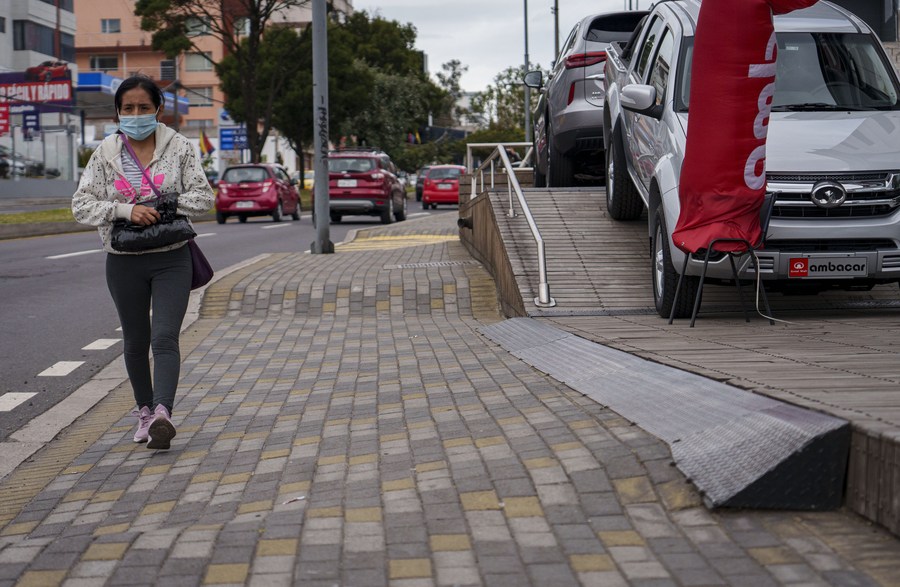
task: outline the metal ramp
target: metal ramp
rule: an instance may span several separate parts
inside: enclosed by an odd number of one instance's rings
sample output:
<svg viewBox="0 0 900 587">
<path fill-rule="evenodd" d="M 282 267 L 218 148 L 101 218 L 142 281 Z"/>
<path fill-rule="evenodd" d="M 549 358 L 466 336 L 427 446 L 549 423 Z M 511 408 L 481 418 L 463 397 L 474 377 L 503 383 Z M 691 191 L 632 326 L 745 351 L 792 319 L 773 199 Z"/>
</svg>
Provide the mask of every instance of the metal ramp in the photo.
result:
<svg viewBox="0 0 900 587">
<path fill-rule="evenodd" d="M 535 319 L 515 318 L 481 328 L 481 333 L 517 357 L 546 374 L 606 406 L 667 443 L 680 470 L 699 488 L 708 507 L 720 507 L 817 510 L 841 506 L 850 440 L 850 425 L 847 421 L 735 388 L 694 374 L 668 367 L 589 341 Z"/>
</svg>

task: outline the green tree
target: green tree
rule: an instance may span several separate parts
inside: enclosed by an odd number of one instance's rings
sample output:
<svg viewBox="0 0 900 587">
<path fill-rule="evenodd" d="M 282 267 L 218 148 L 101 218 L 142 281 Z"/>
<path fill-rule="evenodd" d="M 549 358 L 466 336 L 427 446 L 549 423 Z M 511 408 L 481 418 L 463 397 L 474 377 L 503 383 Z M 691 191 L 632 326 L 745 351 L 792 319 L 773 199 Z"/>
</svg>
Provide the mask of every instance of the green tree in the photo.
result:
<svg viewBox="0 0 900 587">
<path fill-rule="evenodd" d="M 477 94 L 472 101 L 472 111 L 486 120 L 491 128 L 510 129 L 516 128 L 524 129 L 525 111 L 525 95 L 522 81 L 525 71 L 525 66 L 509 67 L 495 76 L 494 81 L 485 91 Z M 531 111 L 533 111 L 539 97 L 537 92 L 531 92 Z M 518 140 L 525 140 L 523 133 Z M 532 66 L 540 69 L 540 66 Z"/>
<path fill-rule="evenodd" d="M 463 91 L 460 85 L 461 76 L 468 70 L 468 66 L 463 66 L 460 61 L 455 59 L 442 64 L 442 71 L 436 74 L 440 87 L 445 91 L 446 95 L 441 109 L 443 115 L 449 115 L 449 120 L 435 119 L 436 123 L 441 126 L 455 126 L 463 116 L 467 114 L 467 109 L 458 106 L 458 102 L 463 95 Z"/>
<path fill-rule="evenodd" d="M 267 83 L 260 84 L 260 78 L 267 75 L 261 65 L 268 56 L 263 54 L 262 40 L 279 13 L 288 8 L 304 5 L 310 0 L 136 0 L 135 15 L 141 18 L 141 29 L 152 32 L 152 47 L 172 58 L 186 52 L 201 52 L 196 43 L 199 39 L 210 36 L 222 42 L 229 59 L 233 59 L 233 64 L 218 74 L 233 74 L 240 80 L 241 88 L 239 95 L 228 95 L 235 107 L 230 113 L 235 120 L 246 123 L 248 145 L 253 161 L 258 161 L 270 129 L 272 113 L 271 96 L 261 92 L 276 92 L 276 84 L 271 76 Z M 292 64 L 286 63 L 286 73 Z M 230 79 L 227 84 L 234 85 Z"/>
<path fill-rule="evenodd" d="M 429 79 L 422 67 L 422 55 L 414 48 L 415 28 L 358 11 L 344 23 L 330 23 L 328 31 L 329 114 L 330 138 L 336 143 L 343 137 L 353 136 L 371 146 L 379 146 L 392 155 L 403 145 L 408 133 L 426 124 L 429 112 L 440 111 L 445 102 L 445 92 Z M 313 142 L 312 68 L 312 32 L 308 28 L 299 37 L 292 60 L 300 65 L 298 74 L 291 77 L 284 90 L 276 96 L 273 116 L 274 124 L 290 141 L 295 150 L 301 152 Z"/>
</svg>

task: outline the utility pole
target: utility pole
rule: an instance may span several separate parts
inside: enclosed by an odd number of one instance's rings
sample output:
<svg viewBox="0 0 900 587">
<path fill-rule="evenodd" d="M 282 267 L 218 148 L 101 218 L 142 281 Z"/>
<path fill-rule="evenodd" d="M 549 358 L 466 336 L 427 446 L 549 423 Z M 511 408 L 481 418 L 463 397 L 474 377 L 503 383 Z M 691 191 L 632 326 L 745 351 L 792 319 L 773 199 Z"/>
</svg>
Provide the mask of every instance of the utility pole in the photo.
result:
<svg viewBox="0 0 900 587">
<path fill-rule="evenodd" d="M 551 9 L 554 15 L 554 59 L 559 55 L 560 48 L 559 47 L 559 13 L 558 0 L 554 0 L 554 5 L 552 9 Z"/>
<path fill-rule="evenodd" d="M 313 54 L 313 75 L 314 165 L 315 177 L 313 205 L 316 233 L 316 239 L 311 245 L 311 253 L 316 254 L 334 254 L 334 245 L 330 240 L 330 212 L 328 187 L 329 183 L 328 157 L 329 123 L 327 49 L 326 0 L 313 0 L 312 6 Z"/>
<path fill-rule="evenodd" d="M 532 142 L 533 130 L 531 127 L 530 96 L 530 87 L 524 85 L 525 107 L 525 142 Z M 524 43 L 525 51 L 524 56 L 525 70 L 526 74 L 530 65 L 528 51 L 528 1 L 524 0 Z"/>
</svg>

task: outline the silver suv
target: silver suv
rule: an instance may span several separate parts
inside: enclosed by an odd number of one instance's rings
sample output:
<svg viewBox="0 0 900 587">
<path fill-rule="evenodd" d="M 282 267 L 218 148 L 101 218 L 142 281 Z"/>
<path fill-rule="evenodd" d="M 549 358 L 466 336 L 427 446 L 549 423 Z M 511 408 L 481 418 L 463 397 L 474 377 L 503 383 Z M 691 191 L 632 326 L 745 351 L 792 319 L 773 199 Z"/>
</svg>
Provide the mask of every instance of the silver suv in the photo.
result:
<svg viewBox="0 0 900 587">
<path fill-rule="evenodd" d="M 524 81 L 526 85 L 542 91 L 534 113 L 533 129 L 535 161 L 534 166 L 534 187 L 564 187 L 574 185 L 576 172 L 581 166 L 602 160 L 603 140 L 604 64 L 609 43 L 628 39 L 647 11 L 632 11 L 590 15 L 580 20 L 569 34 L 560 51 L 549 74 L 546 87 L 543 87 L 542 71 L 527 72 Z"/>
<path fill-rule="evenodd" d="M 877 284 L 900 281 L 900 84 L 876 36 L 859 17 L 822 0 L 810 8 L 774 17 L 778 49 L 776 83 L 766 148 L 766 191 L 775 198 L 765 248 L 759 251 L 760 272 L 769 289 L 814 293 L 829 288 L 869 288 Z M 700 3 L 677 0 L 657 4 L 644 28 L 661 40 L 671 34 L 671 43 L 661 41 L 642 77 L 636 74 L 630 55 L 642 52 L 640 36 L 635 47 L 611 49 L 606 71 L 609 160 L 607 206 L 614 219 L 636 219 L 647 207 L 653 256 L 654 294 L 658 313 L 668 317 L 684 253 L 671 242 L 679 214 L 678 182 L 686 144 L 693 38 Z M 688 296 L 681 296 L 676 315 L 688 315 L 703 259 L 693 255 L 687 267 Z M 729 281 L 732 273 L 726 256 L 710 263 L 707 276 Z M 739 270 L 743 278 L 754 278 L 747 258 Z"/>
</svg>

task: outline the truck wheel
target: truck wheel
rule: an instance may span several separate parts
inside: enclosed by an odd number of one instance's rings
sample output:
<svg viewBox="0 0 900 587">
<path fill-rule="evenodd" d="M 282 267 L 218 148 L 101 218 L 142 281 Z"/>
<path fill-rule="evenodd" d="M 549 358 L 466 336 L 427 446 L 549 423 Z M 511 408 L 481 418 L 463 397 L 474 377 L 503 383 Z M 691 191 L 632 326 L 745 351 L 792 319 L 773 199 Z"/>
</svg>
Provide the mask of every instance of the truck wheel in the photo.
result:
<svg viewBox="0 0 900 587">
<path fill-rule="evenodd" d="M 393 203 L 393 199 L 392 197 L 388 199 L 388 205 L 381 213 L 381 224 L 388 224 L 392 223 L 394 219 Z"/>
<path fill-rule="evenodd" d="M 622 145 L 617 132 L 612 137 L 610 147 L 607 151 L 606 192 L 607 211 L 613 219 L 622 221 L 629 220 L 634 220 L 640 217 L 644 207 L 643 202 L 636 188 L 628 175 Z"/>
<path fill-rule="evenodd" d="M 669 245 L 669 238 L 661 205 L 654 216 L 651 266 L 655 307 L 659 315 L 664 318 L 669 318 L 673 305 L 679 274 L 673 265 Z M 685 276 L 674 315 L 675 318 L 685 318 L 691 316 L 695 297 L 699 283 L 699 278 L 695 276 Z"/>
<path fill-rule="evenodd" d="M 551 134 L 552 128 L 548 127 L 548 158 L 547 181 L 548 187 L 568 187 L 574 185 L 574 173 L 572 161 L 556 149 L 554 144 L 554 140 Z"/>
<path fill-rule="evenodd" d="M 540 171 L 539 166 L 539 158 L 536 144 L 533 144 L 532 156 L 533 158 L 532 162 L 533 170 L 533 183 L 534 187 L 539 188 L 547 187 L 547 179 L 545 174 Z"/>
</svg>

